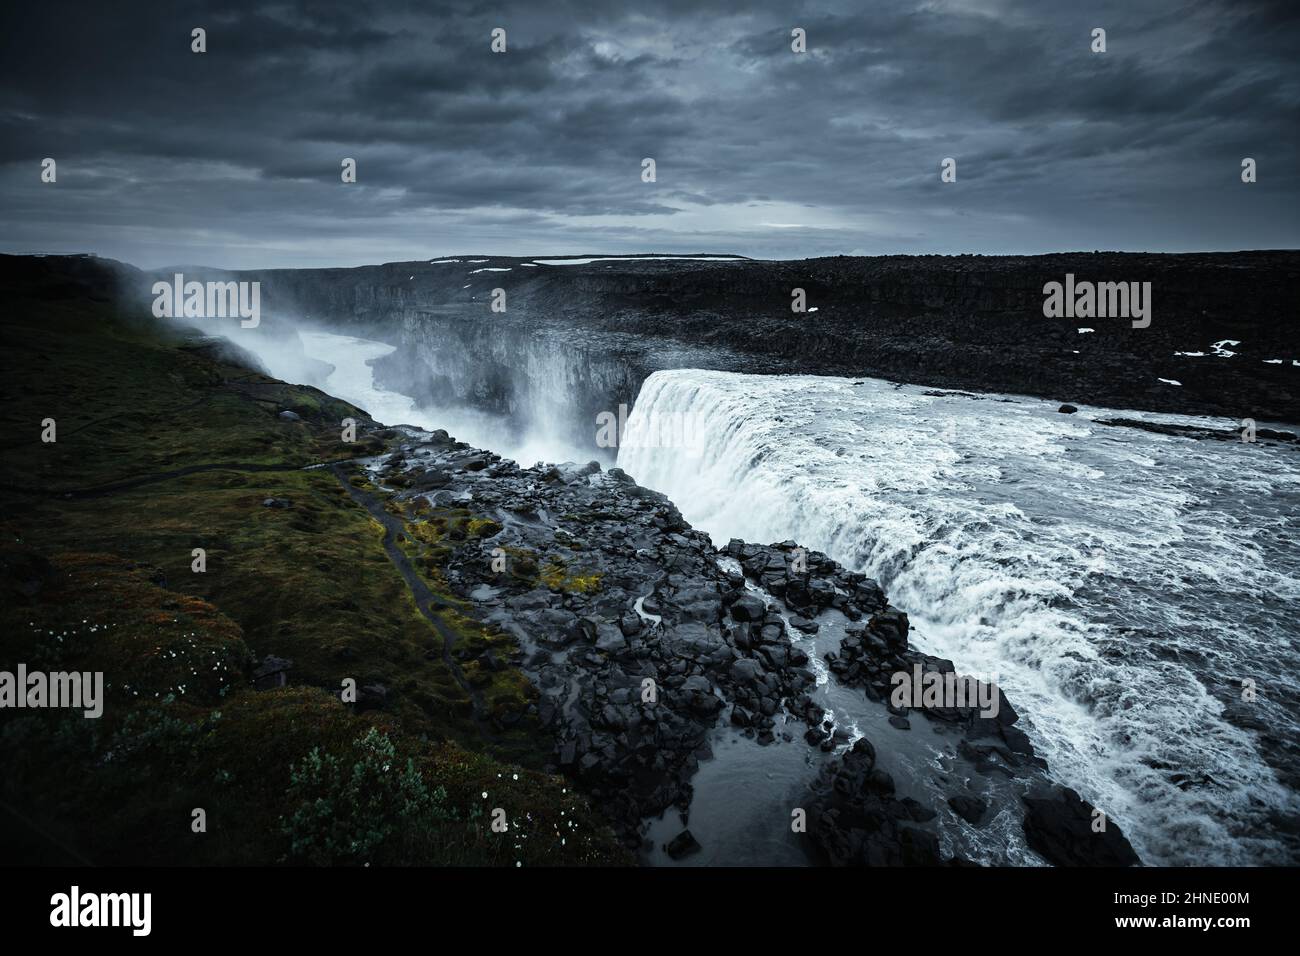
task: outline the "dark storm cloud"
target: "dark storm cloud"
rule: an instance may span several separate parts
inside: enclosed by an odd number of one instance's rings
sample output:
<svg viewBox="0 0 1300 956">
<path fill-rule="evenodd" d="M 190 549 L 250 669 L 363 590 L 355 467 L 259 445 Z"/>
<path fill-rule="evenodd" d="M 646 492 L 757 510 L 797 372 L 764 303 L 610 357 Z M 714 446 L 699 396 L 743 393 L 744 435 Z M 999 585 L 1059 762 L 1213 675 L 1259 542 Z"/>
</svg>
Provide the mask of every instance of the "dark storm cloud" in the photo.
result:
<svg viewBox="0 0 1300 956">
<path fill-rule="evenodd" d="M 1079 248 L 1192 249 L 1295 247 L 1300 229 L 1300 84 L 1294 66 L 1300 21 L 1293 3 L 1244 2 L 1052 4 L 1029 0 L 904 0 L 807 5 L 690 2 L 588 3 L 302 3 L 28 4 L 10 13 L 0 40 L 0 249 L 97 252 L 146 265 L 193 261 L 235 266 L 355 263 L 478 251 L 525 254 L 676 249 L 790 257 L 848 252 L 1033 252 Z M 488 35 L 497 25 L 509 31 L 509 53 L 491 54 Z M 940 184 L 939 162 L 950 155 L 958 162 L 958 183 Z M 1241 157 L 1258 160 L 1260 182 L 1240 184 Z M 208 53 L 189 52 L 191 28 L 208 29 Z M 58 160 L 58 184 L 39 182 L 40 160 Z M 342 158 L 358 161 L 359 183 L 339 182 Z M 790 52 L 790 29 L 807 30 L 809 53 Z M 1090 31 L 1106 28 L 1108 53 L 1090 53 Z M 641 183 L 641 159 L 657 160 L 658 183 Z"/>
</svg>

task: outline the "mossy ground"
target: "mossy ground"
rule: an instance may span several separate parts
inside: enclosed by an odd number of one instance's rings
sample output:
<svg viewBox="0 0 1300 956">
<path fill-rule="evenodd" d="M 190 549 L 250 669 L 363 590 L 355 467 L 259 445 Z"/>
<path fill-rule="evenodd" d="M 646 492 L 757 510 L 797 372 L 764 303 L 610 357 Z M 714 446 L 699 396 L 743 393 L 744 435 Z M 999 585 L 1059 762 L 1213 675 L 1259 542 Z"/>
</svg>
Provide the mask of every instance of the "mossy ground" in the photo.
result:
<svg viewBox="0 0 1300 956">
<path fill-rule="evenodd" d="M 590 594 L 599 590 L 602 575 L 598 572 L 592 572 L 572 569 L 558 559 L 551 559 L 541 570 L 540 579 L 546 586 L 555 591 L 570 593 Z"/>
<path fill-rule="evenodd" d="M 405 522 L 406 534 L 401 546 L 421 576 L 445 605 L 441 617 L 458 635 L 455 655 L 469 683 L 481 692 L 489 713 L 498 718 L 507 718 L 522 711 L 537 698 L 535 690 L 519 669 L 503 666 L 519 648 L 512 637 L 473 619 L 470 604 L 452 593 L 441 571 L 452 551 L 451 544 L 493 536 L 502 529 L 495 520 L 474 517 L 468 510 L 459 508 L 431 508 L 425 498 L 419 498 L 396 507 L 395 511 Z M 485 652 L 501 666 L 490 668 L 483 659 Z"/>
<path fill-rule="evenodd" d="M 221 359 L 177 328 L 124 319 L 106 305 L 81 299 L 55 302 L 10 298 L 0 331 L 12 368 L 0 387 L 0 422 L 11 439 L 2 466 L 0 668 L 103 670 L 108 688 L 104 717 L 93 721 L 62 711 L 8 711 L 0 714 L 0 793 L 16 813 L 7 826 L 36 828 L 13 845 L 53 842 L 97 863 L 271 863 L 294 859 L 282 822 L 295 814 L 289 771 L 315 749 L 353 767 L 357 741 L 376 726 L 431 787 L 445 793 L 444 812 L 388 836 L 372 853 L 380 863 L 578 863 L 622 861 L 611 835 L 564 781 L 524 768 L 550 749 L 536 723 L 517 719 L 488 742 L 473 721 L 471 702 L 443 661 L 441 638 L 417 610 L 404 582 L 382 549 L 383 529 L 348 494 L 330 470 L 208 470 L 91 497 L 64 494 L 201 465 L 228 463 L 291 467 L 357 456 L 359 447 L 341 442 L 339 421 L 365 414 L 314 389 L 283 384 Z M 518 715 L 535 693 L 517 668 L 487 668 L 479 659 L 485 649 L 504 664 L 514 645 L 482 628 L 449 594 L 442 620 L 457 634 L 457 663 L 493 713 Z M 333 696 L 345 678 L 390 689 L 385 708 L 358 713 Z M 250 684 L 250 665 L 270 653 L 293 661 L 288 687 L 260 692 Z M 440 595 L 438 556 L 411 523 L 424 574 Z M 499 806 L 513 823 L 507 834 L 492 833 L 487 816 Z M 453 530 L 482 536 L 489 526 L 461 514 Z M 46 417 L 57 421 L 57 443 L 38 440 Z M 190 831 L 195 806 L 207 811 L 207 833 Z M 205 551 L 206 571 L 192 570 L 195 548 Z M 266 498 L 289 499 L 288 508 L 263 507 Z M 298 412 L 299 422 L 277 417 L 284 408 Z"/>
</svg>

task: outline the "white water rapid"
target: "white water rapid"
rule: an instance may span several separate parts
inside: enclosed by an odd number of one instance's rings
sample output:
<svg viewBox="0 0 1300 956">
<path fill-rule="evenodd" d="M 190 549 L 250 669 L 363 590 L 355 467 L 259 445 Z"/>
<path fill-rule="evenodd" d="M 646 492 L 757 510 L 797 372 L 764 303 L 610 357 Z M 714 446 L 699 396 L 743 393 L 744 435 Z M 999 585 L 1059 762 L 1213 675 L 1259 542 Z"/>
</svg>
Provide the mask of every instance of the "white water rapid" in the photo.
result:
<svg viewBox="0 0 1300 956">
<path fill-rule="evenodd" d="M 1300 619 L 1300 457 L 1295 448 L 1174 437 L 1094 422 L 1110 416 L 1231 428 L 1231 422 L 1085 408 L 1070 417 L 1043 400 L 1009 396 L 945 394 L 873 380 L 676 370 L 656 373 L 644 382 L 617 463 L 639 482 L 669 495 L 687 519 L 722 543 L 733 536 L 765 544 L 791 538 L 879 579 L 893 603 L 911 615 L 917 647 L 953 660 L 961 671 L 995 673 L 1052 774 L 1110 813 L 1148 863 L 1248 865 L 1296 862 L 1281 833 L 1294 832 L 1300 800 L 1282 778 L 1295 779 Z M 1255 702 L 1241 701 L 1243 680 L 1255 681 Z"/>
</svg>

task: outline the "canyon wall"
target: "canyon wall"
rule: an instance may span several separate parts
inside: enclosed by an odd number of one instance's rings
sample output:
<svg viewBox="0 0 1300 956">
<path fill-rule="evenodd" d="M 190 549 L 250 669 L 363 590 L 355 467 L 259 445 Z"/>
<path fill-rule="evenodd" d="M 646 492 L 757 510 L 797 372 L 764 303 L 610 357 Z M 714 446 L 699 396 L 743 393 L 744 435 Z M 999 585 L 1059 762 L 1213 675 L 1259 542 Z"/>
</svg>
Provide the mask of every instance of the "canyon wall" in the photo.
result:
<svg viewBox="0 0 1300 956">
<path fill-rule="evenodd" d="M 457 402 L 517 417 L 524 424 L 562 419 L 568 432 L 592 436 L 594 414 L 633 402 L 642 380 L 656 370 L 686 367 L 740 371 L 868 376 L 947 388 L 1023 393 L 1059 401 L 1293 423 L 1300 421 L 1300 349 L 1293 286 L 1300 271 L 1300 252 L 1186 254 L 1072 253 L 1027 257 L 944 256 L 835 257 L 797 261 L 596 259 L 561 265 L 511 257 L 477 256 L 340 269 L 274 270 L 234 273 L 188 269 L 185 277 L 257 280 L 262 283 L 263 335 L 288 335 L 301 321 L 394 344 L 399 351 L 377 364 L 377 382 L 430 402 Z M 1151 282 L 1152 318 L 1149 328 L 1133 328 L 1125 318 L 1045 318 L 1043 286 L 1070 273 L 1078 282 Z M 792 289 L 805 289 L 809 313 L 791 312 Z M 506 312 L 491 311 L 492 289 L 505 291 Z"/>
</svg>

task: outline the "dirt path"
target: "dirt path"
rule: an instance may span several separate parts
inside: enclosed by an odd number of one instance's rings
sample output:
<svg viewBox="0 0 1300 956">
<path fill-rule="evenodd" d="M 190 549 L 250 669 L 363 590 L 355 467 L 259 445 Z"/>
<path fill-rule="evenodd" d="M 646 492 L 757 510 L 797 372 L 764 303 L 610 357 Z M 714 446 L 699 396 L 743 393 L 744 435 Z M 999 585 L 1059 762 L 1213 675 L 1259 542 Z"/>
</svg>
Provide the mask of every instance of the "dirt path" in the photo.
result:
<svg viewBox="0 0 1300 956">
<path fill-rule="evenodd" d="M 493 741 L 497 738 L 490 730 L 486 707 L 481 694 L 470 684 L 451 652 L 460 638 L 433 610 L 442 604 L 419 575 L 397 543 L 398 536 L 406 534 L 402 522 L 384 509 L 382 502 L 351 484 L 341 467 L 356 459 L 345 459 L 331 462 L 318 462 L 307 465 L 265 464 L 230 462 L 190 466 L 89 488 L 50 492 L 0 485 L 0 490 L 33 496 L 46 495 L 63 499 L 83 499 L 99 497 L 193 474 L 216 471 L 259 472 L 283 472 L 329 468 L 353 500 L 363 507 L 384 528 L 383 549 L 404 579 L 419 611 L 442 639 L 442 657 L 449 671 L 471 700 L 474 721 L 485 740 Z"/>
<path fill-rule="evenodd" d="M 471 699 L 475 721 L 484 737 L 491 740 L 495 737 L 488 728 L 486 708 L 480 694 L 468 681 L 452 656 L 452 650 L 460 637 L 434 612 L 434 607 L 442 604 L 425 583 L 398 544 L 398 535 L 405 535 L 405 528 L 401 520 L 389 513 L 375 497 L 351 484 L 340 464 L 331 465 L 331 470 L 354 501 L 361 505 L 384 529 L 383 548 L 406 582 L 420 613 L 431 624 L 442 639 L 442 654 L 444 662 L 458 683 Z"/>
</svg>

